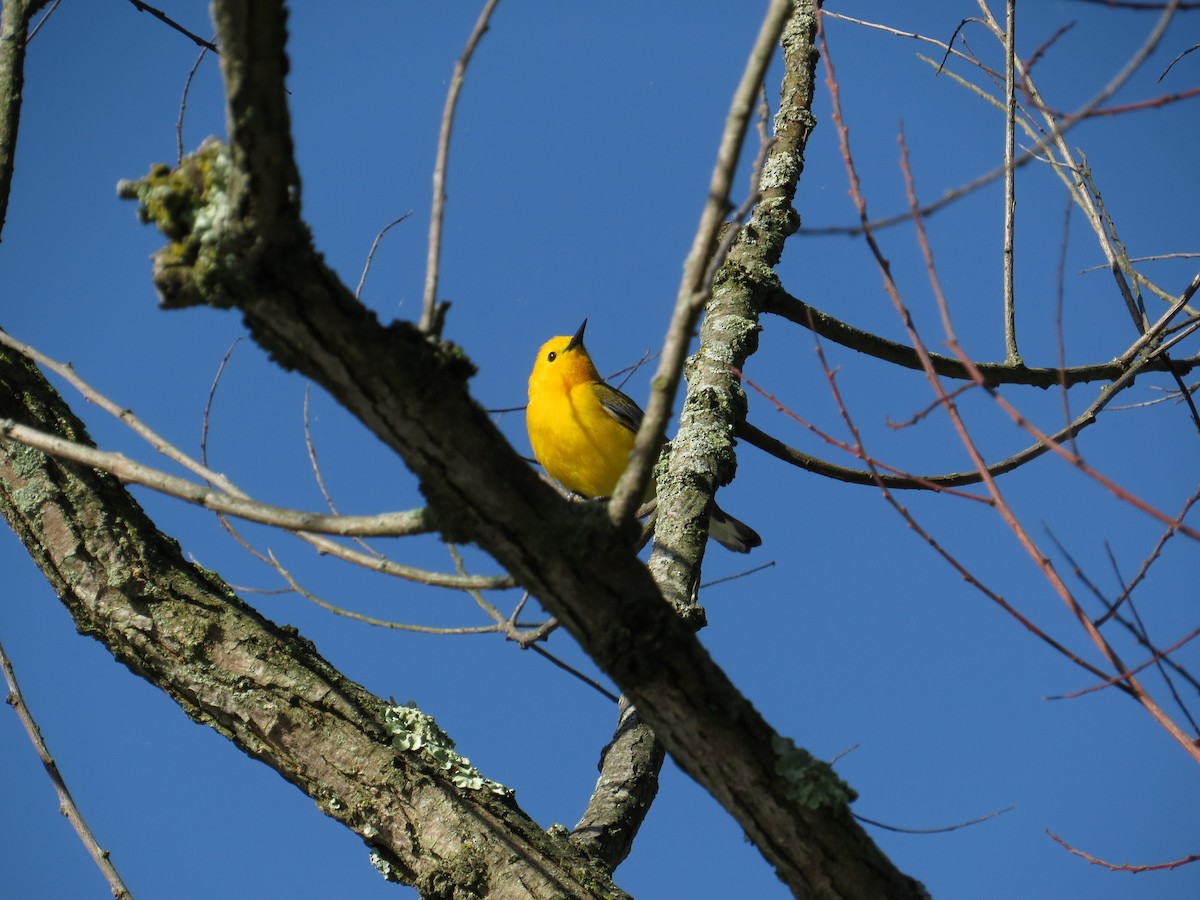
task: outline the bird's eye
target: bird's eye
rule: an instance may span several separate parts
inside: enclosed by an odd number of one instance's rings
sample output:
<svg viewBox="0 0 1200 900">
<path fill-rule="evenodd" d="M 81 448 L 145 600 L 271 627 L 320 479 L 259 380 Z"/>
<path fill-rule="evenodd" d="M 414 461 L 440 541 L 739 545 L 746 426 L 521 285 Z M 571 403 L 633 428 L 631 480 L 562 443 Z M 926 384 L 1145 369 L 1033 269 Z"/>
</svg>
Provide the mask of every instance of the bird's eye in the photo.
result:
<svg viewBox="0 0 1200 900">
<path fill-rule="evenodd" d="M 550 351 L 547 355 L 547 362 L 553 362 L 557 357 L 557 353 L 554 351 Z"/>
</svg>

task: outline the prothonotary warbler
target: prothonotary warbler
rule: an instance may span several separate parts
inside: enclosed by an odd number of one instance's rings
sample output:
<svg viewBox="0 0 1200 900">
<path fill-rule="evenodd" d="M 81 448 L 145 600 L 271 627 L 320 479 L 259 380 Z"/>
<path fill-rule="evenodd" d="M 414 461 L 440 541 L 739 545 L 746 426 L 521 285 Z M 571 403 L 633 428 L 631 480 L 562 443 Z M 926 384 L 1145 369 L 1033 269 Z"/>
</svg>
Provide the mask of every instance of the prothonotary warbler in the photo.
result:
<svg viewBox="0 0 1200 900">
<path fill-rule="evenodd" d="M 631 398 L 603 381 L 583 344 L 586 319 L 574 336 L 554 336 L 539 349 L 529 381 L 529 400 L 526 412 L 527 428 L 534 455 L 548 474 L 570 491 L 588 498 L 610 497 L 628 463 L 644 412 Z M 761 537 L 752 529 L 713 505 L 708 534 L 730 550 L 744 553 L 761 544 Z"/>
</svg>

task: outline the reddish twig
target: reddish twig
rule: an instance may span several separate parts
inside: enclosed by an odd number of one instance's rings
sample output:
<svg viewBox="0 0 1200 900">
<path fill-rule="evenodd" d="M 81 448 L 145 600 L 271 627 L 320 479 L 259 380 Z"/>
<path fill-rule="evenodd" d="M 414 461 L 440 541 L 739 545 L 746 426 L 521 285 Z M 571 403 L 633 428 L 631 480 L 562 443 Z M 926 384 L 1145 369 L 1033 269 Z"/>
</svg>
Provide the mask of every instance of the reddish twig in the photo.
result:
<svg viewBox="0 0 1200 900">
<path fill-rule="evenodd" d="M 1170 646 L 1154 653 L 1149 659 L 1129 670 L 1127 674 L 1136 674 L 1151 666 L 1159 663 L 1171 654 L 1192 640 L 1200 634 L 1200 626 Z M 1072 699 L 1110 687 L 1122 680 L 1126 676 L 1120 675 L 1107 679 L 1101 683 L 1063 694 L 1047 696 L 1047 700 Z"/>
<path fill-rule="evenodd" d="M 904 479 L 906 488 L 919 487 L 978 502 L 989 503 L 988 499 L 912 474 L 867 455 L 864 449 L 836 438 L 799 416 L 774 395 L 768 392 L 735 367 L 730 366 L 730 370 L 747 386 L 774 405 L 776 409 L 827 443 L 851 455 L 868 466 L 869 471 L 865 473 L 877 486 L 892 487 L 879 470 L 885 470 L 890 473 L 892 478 Z M 831 372 L 817 338 L 816 352 L 828 376 Z"/>
<path fill-rule="evenodd" d="M 1095 624 L 1099 627 L 1112 617 L 1146 575 L 1150 566 L 1159 556 L 1167 541 L 1178 532 L 1178 528 L 1175 522 L 1181 522 L 1196 502 L 1200 500 L 1200 490 L 1186 501 L 1183 508 L 1170 526 L 1163 532 L 1150 555 L 1143 560 L 1139 570 L 1105 614 L 1096 619 Z"/>
<path fill-rule="evenodd" d="M 1046 830 L 1047 835 L 1069 852 L 1084 859 L 1091 864 L 1099 866 L 1112 871 L 1120 871 L 1136 873 L 1154 871 L 1172 870 L 1200 860 L 1200 854 L 1191 854 L 1182 858 L 1162 863 L 1137 865 L 1129 864 L 1115 864 L 1096 857 L 1084 851 L 1072 846 L 1059 836 L 1053 832 Z"/>
<path fill-rule="evenodd" d="M 854 201 L 867 244 L 875 258 L 887 292 L 903 323 L 911 343 L 920 358 L 931 388 L 942 403 L 961 442 L 981 476 L 999 515 L 1092 640 L 1115 670 L 1124 675 L 1123 681 L 1129 692 L 1194 759 L 1200 762 L 1200 749 L 1158 705 L 1126 668 L 1116 653 L 1087 617 L 1050 562 L 1036 545 L 1005 499 L 991 475 L 953 400 L 948 398 L 890 272 L 890 264 L 875 240 L 866 211 L 866 204 L 849 147 L 848 130 L 841 115 L 839 91 L 831 59 L 823 33 L 818 32 L 832 100 L 832 116 L 838 135 Z M 965 364 L 966 355 L 958 345 L 926 235 L 901 132 L 901 165 L 905 179 L 911 214 L 950 348 Z M 1049 448 L 1059 453 L 1066 452 L 1060 446 Z M 995 390 L 988 393 L 1002 401 Z"/>
</svg>

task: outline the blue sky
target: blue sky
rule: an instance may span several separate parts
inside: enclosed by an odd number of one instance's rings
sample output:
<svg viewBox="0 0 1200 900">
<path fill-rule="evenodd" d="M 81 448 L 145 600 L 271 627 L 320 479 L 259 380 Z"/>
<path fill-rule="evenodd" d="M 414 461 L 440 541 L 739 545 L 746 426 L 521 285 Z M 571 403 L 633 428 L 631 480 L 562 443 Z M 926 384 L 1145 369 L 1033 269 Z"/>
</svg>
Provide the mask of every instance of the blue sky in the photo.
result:
<svg viewBox="0 0 1200 900">
<path fill-rule="evenodd" d="M 1057 847 L 1046 830 L 1113 862 L 1152 863 L 1198 852 L 1195 764 L 1141 709 L 1111 690 L 1069 701 L 1045 699 L 1092 683 L 953 573 L 870 488 L 827 482 L 742 447 L 738 477 L 720 501 L 765 538 L 749 559 L 710 547 L 707 579 L 771 561 L 766 571 L 704 590 L 707 647 L 775 727 L 824 759 L 855 748 L 838 762 L 864 816 L 906 828 L 939 828 L 1013 805 L 1002 817 L 945 835 L 873 833 L 886 853 L 938 897 L 1186 898 L 1200 894 L 1200 867 L 1135 876 L 1101 871 Z M 728 102 L 756 30 L 762 4 L 505 2 L 476 55 L 462 97 L 453 146 L 441 287 L 453 304 L 445 331 L 480 367 L 471 387 L 487 408 L 520 407 L 536 347 L 589 317 L 588 344 L 602 372 L 623 368 L 660 344 L 702 203 Z M 16 174 L 0 258 L 4 329 L 62 361 L 188 452 L 197 451 L 205 401 L 223 353 L 244 331 L 230 312 L 158 310 L 147 258 L 162 242 L 115 193 L 116 182 L 175 159 L 175 121 L 195 46 L 127 3 L 63 4 L 31 46 Z M 17 541 L 4 532 L 1 637 L 65 778 L 135 894 L 146 896 L 408 896 L 373 872 L 363 844 L 265 766 L 250 760 L 81 637 Z M 386 320 L 419 316 L 433 156 L 447 80 L 481 4 L 359 3 L 335 16 L 325 4 L 293 4 L 290 91 L 305 215 L 328 262 L 353 287 L 378 229 L 413 210 L 380 244 L 362 298 Z M 272 620 L 296 625 L 333 664 L 380 695 L 416 701 L 541 824 L 576 822 L 616 716 L 607 700 L 497 636 L 435 637 L 375 629 L 334 616 L 293 595 L 242 594 Z M 895 134 L 903 125 L 920 196 L 927 201 L 997 165 L 1004 128 L 999 114 L 917 58 L 923 44 L 833 21 L 828 31 L 856 161 L 873 214 L 905 208 Z M 1081 124 L 1068 139 L 1084 152 L 1131 255 L 1196 251 L 1195 103 Z M 717 804 L 668 762 L 660 795 L 616 883 L 638 897 L 785 897 L 785 889 Z M 304 380 L 275 369 L 249 340 L 236 348 L 217 394 L 208 437 L 211 464 L 264 502 L 322 508 L 304 447 Z M 51 898 L 103 896 L 106 888 L 69 829 L 14 715 L 0 715 L 0 895 Z M 1106 542 L 1129 578 L 1161 529 L 1058 460 L 1044 459 L 1000 482 L 1037 541 L 1051 528 L 1096 582 L 1115 594 Z M 965 565 L 1048 632 L 1094 662 L 1098 654 L 991 510 L 942 497 L 906 494 L 902 501 Z M 1065 23 L 1078 20 L 1033 70 L 1050 105 L 1071 110 L 1109 80 L 1150 30 L 1155 17 L 1069 2 L 1023 4 L 1018 51 L 1026 56 Z M 999 359 L 1001 194 L 995 184 L 927 222 L 959 337 L 976 359 Z M 865 440 L 885 461 L 923 473 L 963 469 L 968 461 L 943 416 L 897 432 L 888 427 L 930 404 L 924 380 L 829 345 L 825 349 Z M 1090 463 L 1173 515 L 1193 490 L 1196 435 L 1180 406 L 1106 412 L 1079 444 Z M 1017 301 L 1022 351 L 1030 364 L 1053 365 L 1064 191 L 1043 165 L 1025 168 L 1019 190 Z M 281 534 L 245 527 L 317 595 L 358 612 L 424 625 L 483 625 L 470 598 L 370 576 L 322 558 Z M 791 293 L 848 322 L 899 339 L 904 335 L 861 241 L 804 233 L 789 241 L 780 275 Z M 415 482 L 380 443 L 313 387 L 312 430 L 326 480 L 342 511 L 361 513 L 418 506 Z M 1080 271 L 1103 260 L 1078 214 L 1071 220 L 1062 311 L 1067 362 L 1107 361 L 1135 337 L 1109 276 Z M 747 375 L 806 419 L 846 436 L 807 331 L 769 317 Z M 190 555 L 241 587 L 278 588 L 280 579 L 234 544 L 209 513 L 136 489 L 137 498 Z M 854 218 L 825 90 L 796 203 L 806 227 L 847 224 Z M 1194 544 L 1177 538 L 1137 596 L 1154 638 L 1166 646 L 1194 627 Z M 942 350 L 936 309 L 910 228 L 883 231 L 881 242 L 925 340 Z M 1197 54 L 1153 84 L 1172 57 L 1194 43 L 1194 18 L 1179 18 L 1146 68 L 1114 100 L 1128 102 L 1195 86 Z M 833 10 L 946 39 L 976 4 L 845 3 Z M 218 66 L 209 57 L 194 80 L 182 136 L 188 150 L 225 128 Z M 962 406 L 989 460 L 1029 442 L 987 399 L 968 394 Z M 67 390 L 100 446 L 156 463 L 152 450 Z M 853 464 L 753 397 L 750 421 L 804 450 Z M 1046 428 L 1063 421 L 1059 393 L 1009 389 L 1003 394 Z M 452 563 L 434 538 L 380 544 L 402 561 L 450 571 Z M 1188 284 L 1195 260 L 1149 263 L 1145 271 L 1172 292 Z M 164 10 L 198 33 L 212 34 L 203 3 L 164 3 Z M 996 66 L 1000 53 L 978 25 L 965 29 L 972 47 Z M 529 453 L 520 412 L 500 419 L 517 452 Z M 589 662 L 561 631 L 549 649 L 586 670 Z M 643 369 L 624 389 L 644 401 L 649 373 Z M 1145 378 L 1124 402 L 1156 396 Z M 1076 411 L 1096 395 L 1085 386 L 1070 396 Z M 474 571 L 496 571 L 480 554 L 467 554 Z"/>
</svg>

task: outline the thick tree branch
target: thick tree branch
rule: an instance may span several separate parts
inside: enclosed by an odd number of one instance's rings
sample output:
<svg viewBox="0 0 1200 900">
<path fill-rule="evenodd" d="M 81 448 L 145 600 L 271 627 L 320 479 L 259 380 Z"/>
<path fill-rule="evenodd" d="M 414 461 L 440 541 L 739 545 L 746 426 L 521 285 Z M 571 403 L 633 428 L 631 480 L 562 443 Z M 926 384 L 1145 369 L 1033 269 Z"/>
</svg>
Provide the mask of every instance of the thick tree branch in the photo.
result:
<svg viewBox="0 0 1200 900">
<path fill-rule="evenodd" d="M 816 896 L 919 896 L 920 886 L 897 871 L 853 820 L 844 801 L 850 796 L 830 770 L 778 736 L 730 682 L 663 598 L 632 551 L 633 529 L 617 528 L 602 510 L 564 503 L 511 449 L 465 389 L 471 366 L 453 346 L 430 342 L 413 326 L 399 323 L 383 328 L 322 263 L 299 217 L 294 161 L 278 157 L 289 148 L 284 87 L 283 15 L 277 4 L 219 1 L 213 4 L 224 55 L 232 152 L 230 158 L 211 146 L 179 174 L 156 170 L 134 190 L 172 242 L 156 256 L 155 281 L 167 306 L 202 304 L 239 307 L 253 336 L 277 361 L 316 380 L 399 455 L 416 475 L 445 535 L 475 540 L 531 590 L 629 696 L 678 762 L 730 811 L 794 892 Z"/>
<path fill-rule="evenodd" d="M 572 833 L 572 839 L 610 866 L 614 868 L 627 857 L 646 814 L 657 793 L 658 777 L 665 755 L 663 747 L 626 698 L 622 698 L 617 727 L 612 740 L 604 749 L 600 765 L 600 775 L 585 812 Z"/>
<path fill-rule="evenodd" d="M 394 748 L 385 721 L 385 703 L 335 671 L 305 639 L 266 620 L 236 598 L 216 576 L 185 561 L 177 543 L 159 533 L 122 486 L 109 474 L 53 458 L 20 444 L 0 440 L 0 509 L 64 602 L 82 632 L 103 642 L 119 661 L 170 695 L 193 720 L 213 728 L 309 794 L 324 812 L 357 832 L 398 877 L 435 897 L 452 885 L 498 897 L 589 897 L 617 890 L 566 841 L 547 835 L 506 797 L 483 790 L 462 790 L 429 756 Z M 34 367 L 8 350 L 0 350 L 0 415 L 23 420 L 81 443 L 89 441 L 83 427 Z"/>
</svg>

